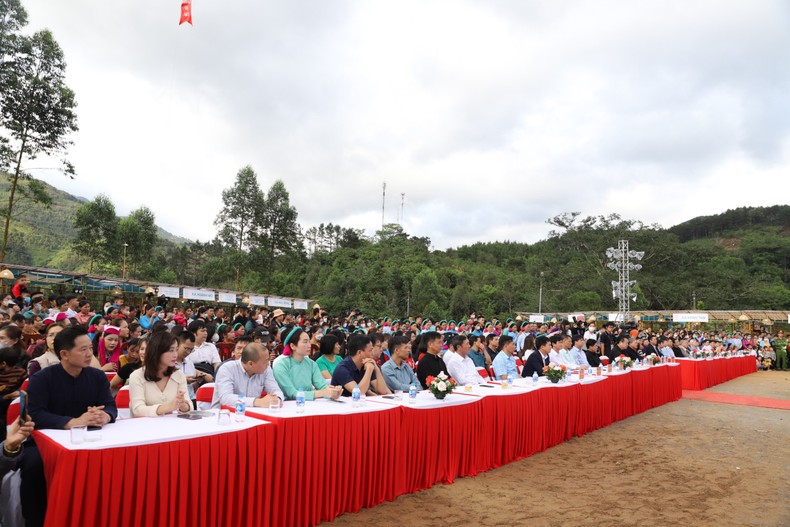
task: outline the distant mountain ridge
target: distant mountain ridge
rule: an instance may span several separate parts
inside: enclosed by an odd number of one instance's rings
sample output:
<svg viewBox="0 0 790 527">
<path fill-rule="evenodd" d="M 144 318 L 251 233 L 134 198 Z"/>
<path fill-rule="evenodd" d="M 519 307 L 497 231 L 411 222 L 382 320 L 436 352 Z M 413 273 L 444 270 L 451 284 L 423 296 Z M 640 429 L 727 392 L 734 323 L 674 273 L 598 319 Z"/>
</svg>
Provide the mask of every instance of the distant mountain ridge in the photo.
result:
<svg viewBox="0 0 790 527">
<path fill-rule="evenodd" d="M 60 264 L 74 237 L 73 224 L 77 208 L 89 200 L 83 197 L 75 196 L 51 185 L 44 183 L 53 200 L 51 208 L 21 200 L 17 201 L 10 229 L 9 247 L 6 260 L 15 264 L 48 267 Z M 175 235 L 157 226 L 160 239 L 176 246 L 191 244 L 192 240 Z M 10 191 L 10 183 L 3 175 L 0 179 L 0 200 L 5 202 Z"/>
</svg>

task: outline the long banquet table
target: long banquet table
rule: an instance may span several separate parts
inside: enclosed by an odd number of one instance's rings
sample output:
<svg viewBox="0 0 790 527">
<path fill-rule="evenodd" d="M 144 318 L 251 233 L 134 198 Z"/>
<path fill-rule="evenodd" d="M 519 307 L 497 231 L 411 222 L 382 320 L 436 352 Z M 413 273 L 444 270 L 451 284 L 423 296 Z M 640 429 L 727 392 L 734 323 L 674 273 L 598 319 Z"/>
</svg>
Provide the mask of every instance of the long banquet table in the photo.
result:
<svg viewBox="0 0 790 527">
<path fill-rule="evenodd" d="M 426 391 L 419 392 L 415 405 L 385 397 L 368 397 L 363 406 L 355 409 L 348 399 L 308 401 L 301 415 L 291 400 L 279 411 L 250 407 L 245 422 L 222 427 L 213 419 L 189 421 L 169 417 L 123 420 L 105 427 L 103 441 L 72 446 L 65 431 L 52 430 L 35 432 L 47 472 L 49 494 L 48 525 L 240 525 L 309 526 L 442 483 L 477 474 L 534 454 L 576 436 L 580 436 L 647 409 L 681 398 L 681 366 L 673 363 L 578 379 L 553 385 L 546 380 L 519 379 L 509 388 L 493 383 L 467 391 L 461 388 L 441 402 Z"/>
<path fill-rule="evenodd" d="M 274 428 L 265 421 L 252 419 L 226 426 L 218 425 L 215 418 L 190 421 L 170 416 L 156 418 L 128 419 L 107 425 L 102 430 L 86 433 L 93 441 L 72 445 L 67 430 L 41 430 L 33 433 L 44 463 L 48 487 L 47 526 L 129 526 L 266 525 L 272 505 L 269 501 L 274 452 L 268 446 L 274 437 Z"/>
<path fill-rule="evenodd" d="M 682 380 L 682 390 L 703 390 L 713 386 L 733 379 L 757 371 L 756 356 L 734 356 L 726 358 L 698 359 L 676 359 L 681 366 Z"/>
</svg>

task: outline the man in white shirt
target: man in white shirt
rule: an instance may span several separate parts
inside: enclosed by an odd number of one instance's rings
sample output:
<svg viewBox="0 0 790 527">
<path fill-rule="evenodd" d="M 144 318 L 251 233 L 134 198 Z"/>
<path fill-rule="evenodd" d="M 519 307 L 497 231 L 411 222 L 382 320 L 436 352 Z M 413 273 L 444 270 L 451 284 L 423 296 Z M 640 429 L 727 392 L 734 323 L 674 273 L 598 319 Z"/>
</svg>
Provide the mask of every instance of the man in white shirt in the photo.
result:
<svg viewBox="0 0 790 527">
<path fill-rule="evenodd" d="M 450 360 L 457 355 L 457 347 L 459 342 L 461 341 L 460 336 L 456 336 L 450 340 L 448 349 L 443 353 L 442 358 L 445 364 L 448 365 Z M 464 337 L 467 343 L 468 345 L 468 340 Z"/>
<path fill-rule="evenodd" d="M 194 402 L 196 398 L 196 390 L 203 384 L 209 382 L 213 382 L 213 376 L 201 371 L 195 369 L 194 364 L 187 359 L 194 349 L 195 343 L 195 336 L 187 331 L 183 331 L 178 337 L 178 353 L 176 361 L 176 369 L 181 370 L 184 374 L 186 378 L 189 398 Z"/>
<path fill-rule="evenodd" d="M 453 354 L 448 360 L 445 356 L 445 361 L 449 375 L 460 385 L 482 384 L 486 381 L 478 374 L 474 363 L 469 356 L 471 348 L 468 339 L 465 335 L 458 335 L 452 339 L 451 345 L 456 349 Z"/>
<path fill-rule="evenodd" d="M 283 400 L 284 395 L 273 374 L 269 361 L 269 351 L 261 344 L 253 342 L 247 345 L 242 352 L 240 360 L 227 363 L 218 373 L 211 408 L 234 405 L 240 394 L 244 397 L 246 404 L 251 407 L 268 407 L 271 401 L 276 399 Z"/>
<path fill-rule="evenodd" d="M 550 337 L 551 349 L 549 353 L 549 361 L 556 364 L 564 365 L 569 368 L 573 367 L 573 365 L 569 359 L 563 354 L 563 343 L 564 337 L 560 334 L 555 334 Z"/>
<path fill-rule="evenodd" d="M 217 348 L 214 344 L 206 341 L 207 337 L 207 331 L 205 321 L 198 319 L 189 323 L 187 330 L 195 335 L 195 348 L 187 359 L 198 369 L 211 373 L 215 372 L 221 361 Z"/>
</svg>

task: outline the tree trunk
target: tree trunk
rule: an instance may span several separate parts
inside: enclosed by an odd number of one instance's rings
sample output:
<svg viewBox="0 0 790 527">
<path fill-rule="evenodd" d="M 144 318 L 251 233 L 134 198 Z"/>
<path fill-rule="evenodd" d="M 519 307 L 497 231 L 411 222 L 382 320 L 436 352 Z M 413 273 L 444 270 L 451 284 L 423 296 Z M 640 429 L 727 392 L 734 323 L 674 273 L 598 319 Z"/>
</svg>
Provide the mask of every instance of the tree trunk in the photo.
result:
<svg viewBox="0 0 790 527">
<path fill-rule="evenodd" d="M 2 249 L 0 249 L 0 262 L 4 262 L 9 235 L 9 231 L 16 189 L 17 189 L 21 168 L 21 163 L 26 142 L 27 136 L 27 129 L 23 134 L 22 141 L 16 167 L 15 173 L 12 180 L 12 184 L 6 216 L 2 245 Z"/>
</svg>

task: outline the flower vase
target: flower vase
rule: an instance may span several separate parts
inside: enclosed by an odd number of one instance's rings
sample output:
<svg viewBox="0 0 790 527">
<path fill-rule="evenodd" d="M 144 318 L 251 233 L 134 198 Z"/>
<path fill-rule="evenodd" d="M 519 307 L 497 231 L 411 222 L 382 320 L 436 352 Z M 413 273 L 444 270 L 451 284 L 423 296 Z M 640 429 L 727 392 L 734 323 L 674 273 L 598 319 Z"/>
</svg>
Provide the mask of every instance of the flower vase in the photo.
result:
<svg viewBox="0 0 790 527">
<path fill-rule="evenodd" d="M 555 383 L 555 384 L 559 382 L 560 379 L 556 377 L 552 377 L 551 379 L 550 377 L 550 382 Z"/>
<path fill-rule="evenodd" d="M 435 398 L 439 399 L 440 400 L 444 400 L 447 394 L 447 392 L 438 392 L 434 393 Z"/>
</svg>

